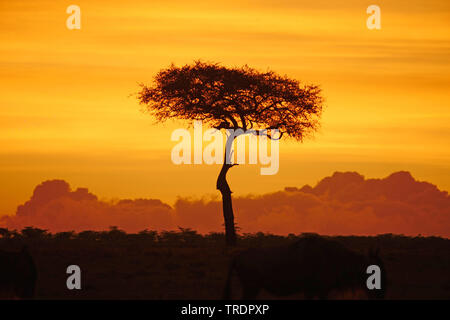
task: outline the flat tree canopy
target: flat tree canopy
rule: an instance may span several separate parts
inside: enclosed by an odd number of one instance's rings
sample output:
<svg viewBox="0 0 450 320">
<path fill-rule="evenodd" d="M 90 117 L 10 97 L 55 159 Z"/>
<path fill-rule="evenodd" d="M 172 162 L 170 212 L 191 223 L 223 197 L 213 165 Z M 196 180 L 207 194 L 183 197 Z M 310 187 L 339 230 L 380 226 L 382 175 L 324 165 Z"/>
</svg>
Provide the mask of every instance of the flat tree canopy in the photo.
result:
<svg viewBox="0 0 450 320">
<path fill-rule="evenodd" d="M 308 134 L 316 130 L 321 113 L 323 100 L 320 88 L 315 85 L 301 85 L 298 80 L 279 75 L 271 71 L 261 72 L 247 66 L 236 68 L 228 68 L 217 64 L 205 63 L 198 61 L 191 65 L 180 67 L 172 66 L 159 72 L 155 77 L 154 85 L 149 87 L 142 84 L 138 97 L 140 103 L 146 105 L 148 111 L 160 121 L 172 118 L 191 120 L 200 120 L 212 127 L 220 129 L 241 129 L 245 131 L 252 129 L 256 133 L 269 135 L 270 129 L 279 129 L 280 135 L 276 138 L 286 135 L 301 141 Z"/>
</svg>

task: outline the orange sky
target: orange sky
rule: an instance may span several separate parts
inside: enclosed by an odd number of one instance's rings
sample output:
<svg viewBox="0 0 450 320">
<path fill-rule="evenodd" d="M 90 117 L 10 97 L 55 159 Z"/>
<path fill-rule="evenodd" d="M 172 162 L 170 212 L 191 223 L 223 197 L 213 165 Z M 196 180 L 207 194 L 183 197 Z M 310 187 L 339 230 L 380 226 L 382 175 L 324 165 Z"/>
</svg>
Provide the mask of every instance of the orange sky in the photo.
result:
<svg viewBox="0 0 450 320">
<path fill-rule="evenodd" d="M 84 186 L 105 198 L 152 197 L 172 203 L 177 196 L 197 196 L 216 193 L 215 180 L 219 169 L 217 165 L 174 166 L 169 157 L 175 143 L 170 141 L 170 133 L 183 123 L 155 125 L 150 117 L 140 112 L 136 99 L 128 96 L 138 90 L 138 82 L 150 83 L 154 73 L 172 63 L 180 65 L 198 59 L 219 62 L 225 65 L 248 65 L 263 70 L 270 69 L 304 81 L 321 84 L 326 100 L 321 131 L 303 144 L 281 141 L 279 173 L 273 176 L 261 176 L 257 165 L 238 166 L 229 172 L 230 187 L 238 195 L 275 191 L 287 186 L 300 186 L 306 183 L 312 184 L 335 171 L 357 171 L 368 177 L 383 177 L 394 171 L 408 170 L 418 179 L 432 182 L 442 189 L 450 190 L 450 101 L 448 91 L 450 87 L 450 1 L 303 1 L 299 0 L 209 1 L 81 1 L 0 0 L 0 214 L 14 214 L 16 206 L 29 198 L 34 187 L 44 180 L 58 178 L 68 181 L 73 187 Z M 65 23 L 67 6 L 73 3 L 81 7 L 82 30 L 68 30 Z M 382 30 L 366 29 L 366 7 L 374 3 L 381 7 Z"/>
</svg>

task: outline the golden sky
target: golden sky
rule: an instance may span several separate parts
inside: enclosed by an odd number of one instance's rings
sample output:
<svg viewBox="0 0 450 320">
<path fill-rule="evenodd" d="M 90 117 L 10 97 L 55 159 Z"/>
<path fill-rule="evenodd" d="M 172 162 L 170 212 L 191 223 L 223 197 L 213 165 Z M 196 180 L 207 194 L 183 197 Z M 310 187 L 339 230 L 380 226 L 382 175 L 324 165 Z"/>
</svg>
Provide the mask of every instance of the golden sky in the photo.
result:
<svg viewBox="0 0 450 320">
<path fill-rule="evenodd" d="M 336 171 L 356 171 L 368 177 L 383 177 L 397 170 L 409 170 L 416 179 L 432 182 L 442 189 L 450 191 L 450 4 L 449 0 L 431 1 L 313 1 L 291 0 L 217 1 L 118 1 L 0 0 L 0 214 L 12 214 L 18 204 L 28 199 L 34 187 L 45 179 L 66 179 L 73 187 L 85 187 L 106 198 L 144 197 L 158 198 L 171 203 L 179 196 L 197 196 L 216 193 L 215 181 L 219 165 L 172 165 L 170 154 L 175 142 L 170 141 L 171 132 L 184 123 L 155 124 L 149 116 L 142 113 L 135 97 L 129 95 L 139 90 L 138 82 L 150 84 L 154 73 L 172 63 L 179 65 L 198 59 L 217 62 L 230 66 L 247 64 L 261 70 L 270 69 L 308 83 L 321 84 L 326 101 L 321 130 L 304 144 L 281 141 L 279 174 L 261 177 L 258 165 L 238 166 L 229 172 L 230 185 L 235 194 L 262 193 L 308 183 L 314 185 L 319 179 Z M 66 9 L 71 3 L 81 7 L 81 30 L 68 30 Z M 372 3 L 381 7 L 381 30 L 368 30 L 366 9 Z"/>
</svg>

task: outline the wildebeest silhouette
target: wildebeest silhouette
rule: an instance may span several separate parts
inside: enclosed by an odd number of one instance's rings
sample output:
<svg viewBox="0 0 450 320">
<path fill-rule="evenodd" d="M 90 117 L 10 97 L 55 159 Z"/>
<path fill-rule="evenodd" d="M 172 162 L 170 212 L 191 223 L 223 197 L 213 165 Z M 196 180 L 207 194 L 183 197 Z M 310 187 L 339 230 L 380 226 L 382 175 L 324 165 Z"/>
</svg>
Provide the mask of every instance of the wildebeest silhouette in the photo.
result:
<svg viewBox="0 0 450 320">
<path fill-rule="evenodd" d="M 0 298 L 5 299 L 32 299 L 34 295 L 37 277 L 37 270 L 33 259 L 25 245 L 22 250 L 17 252 L 0 251 Z"/>
<path fill-rule="evenodd" d="M 231 281 L 233 273 L 236 273 L 242 288 L 242 299 L 255 299 L 262 288 L 274 296 L 286 296 L 303 292 L 305 299 L 326 299 L 332 291 L 336 292 L 364 290 L 369 299 L 383 299 L 386 291 L 387 279 L 383 261 L 379 256 L 379 252 L 370 250 L 368 256 L 358 253 L 347 248 L 339 242 L 316 235 L 308 235 L 302 237 L 292 244 L 283 246 L 262 248 L 253 248 L 242 252 L 232 259 L 228 273 L 224 293 L 224 299 L 231 299 Z M 367 279 L 370 275 L 366 273 L 367 267 L 373 264 L 378 265 L 381 270 L 381 289 L 368 290 L 366 283 Z"/>
</svg>

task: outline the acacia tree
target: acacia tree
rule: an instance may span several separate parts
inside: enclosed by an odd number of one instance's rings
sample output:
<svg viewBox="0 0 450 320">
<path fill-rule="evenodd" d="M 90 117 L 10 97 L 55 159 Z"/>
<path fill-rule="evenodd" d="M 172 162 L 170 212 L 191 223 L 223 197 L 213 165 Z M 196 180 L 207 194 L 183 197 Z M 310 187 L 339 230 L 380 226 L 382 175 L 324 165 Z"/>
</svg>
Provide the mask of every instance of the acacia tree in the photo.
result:
<svg viewBox="0 0 450 320">
<path fill-rule="evenodd" d="M 180 67 L 172 66 L 157 73 L 152 86 L 141 85 L 141 89 L 138 95 L 138 101 L 146 106 L 146 110 L 160 121 L 175 118 L 191 121 L 200 120 L 214 128 L 237 132 L 251 133 L 260 136 L 265 136 L 270 139 L 279 139 L 284 135 L 300 141 L 306 136 L 316 130 L 321 115 L 323 99 L 320 88 L 315 85 L 301 85 L 298 80 L 279 75 L 271 71 L 261 72 L 247 66 L 236 68 L 227 68 L 218 64 L 205 63 L 198 61 L 193 64 Z M 236 236 L 231 195 L 231 191 L 226 179 L 227 171 L 234 165 L 231 159 L 231 147 L 237 134 L 227 134 L 227 138 L 223 164 L 217 180 L 216 188 L 221 192 L 227 245 L 233 246 L 236 242 Z"/>
</svg>

